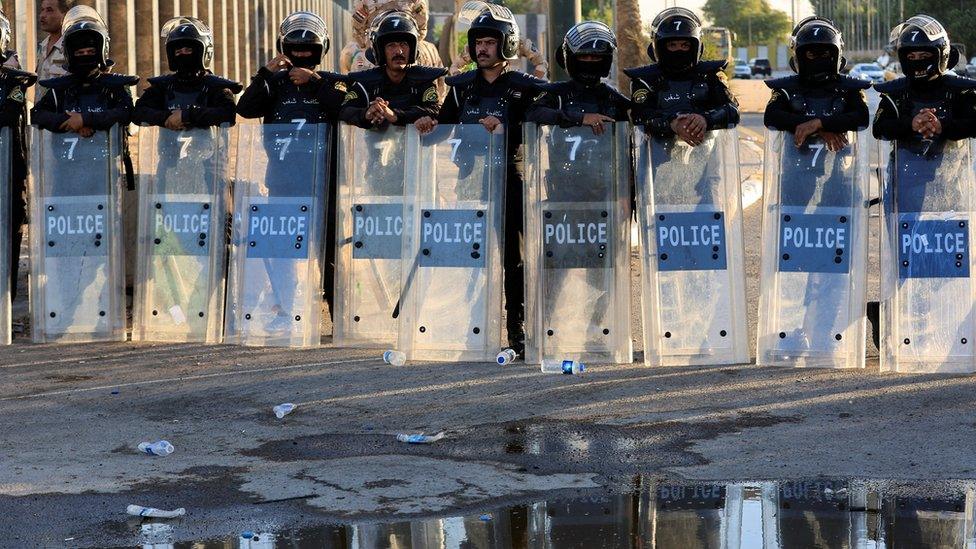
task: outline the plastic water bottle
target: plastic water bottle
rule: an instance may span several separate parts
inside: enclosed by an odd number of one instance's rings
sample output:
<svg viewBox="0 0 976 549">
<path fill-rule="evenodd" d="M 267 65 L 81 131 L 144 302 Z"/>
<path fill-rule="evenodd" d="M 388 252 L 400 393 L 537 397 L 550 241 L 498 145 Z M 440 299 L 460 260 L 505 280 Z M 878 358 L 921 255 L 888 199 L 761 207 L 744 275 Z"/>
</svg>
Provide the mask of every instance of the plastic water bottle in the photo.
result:
<svg viewBox="0 0 976 549">
<path fill-rule="evenodd" d="M 577 375 L 585 371 L 585 365 L 579 361 L 571 360 L 561 360 L 547 359 L 542 361 L 541 371 L 545 373 L 560 373 L 568 375 Z"/>
<path fill-rule="evenodd" d="M 404 442 L 410 444 L 429 444 L 442 439 L 447 435 L 443 432 L 434 435 L 426 435 L 422 433 L 414 434 L 397 434 L 397 441 Z"/>
<path fill-rule="evenodd" d="M 280 419 L 292 412 L 296 407 L 296 405 L 292 403 L 284 403 L 273 407 L 273 411 L 276 417 Z"/>
<path fill-rule="evenodd" d="M 393 350 L 388 350 L 383 353 L 383 359 L 385 363 L 390 364 L 396 366 L 403 366 L 406 362 L 406 357 L 405 353 L 399 351 Z"/>
<path fill-rule="evenodd" d="M 161 440 L 153 443 L 147 442 L 143 442 L 138 445 L 139 451 L 149 455 L 164 456 L 168 455 L 174 452 L 175 448 L 171 443 L 165 440 Z"/>
<path fill-rule="evenodd" d="M 510 348 L 506 348 L 497 354 L 496 360 L 499 365 L 507 365 L 513 363 L 517 357 L 516 352 Z"/>
</svg>

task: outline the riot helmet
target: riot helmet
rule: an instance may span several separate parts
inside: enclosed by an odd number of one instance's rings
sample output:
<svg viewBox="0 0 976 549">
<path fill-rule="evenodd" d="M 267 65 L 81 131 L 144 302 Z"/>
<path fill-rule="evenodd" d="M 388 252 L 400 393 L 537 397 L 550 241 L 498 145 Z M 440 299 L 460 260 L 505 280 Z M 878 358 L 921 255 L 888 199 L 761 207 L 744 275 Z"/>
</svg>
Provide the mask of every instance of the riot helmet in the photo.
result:
<svg viewBox="0 0 976 549">
<path fill-rule="evenodd" d="M 691 69 L 700 62 L 703 52 L 703 44 L 701 38 L 702 23 L 699 17 L 692 11 L 682 7 L 673 7 L 664 10 L 655 17 L 651 24 L 651 42 L 648 48 L 648 55 L 668 72 L 679 72 Z M 687 40 L 690 44 L 690 48 L 686 51 L 669 51 L 667 46 L 671 40 Z"/>
<path fill-rule="evenodd" d="M 398 41 L 407 42 L 410 50 L 407 60 L 407 65 L 416 63 L 419 34 L 416 23 L 410 15 L 401 11 L 392 11 L 376 18 L 376 22 L 370 33 L 374 63 L 379 66 L 385 66 L 387 62 L 385 54 L 385 48 L 388 43 Z"/>
<path fill-rule="evenodd" d="M 908 79 L 912 81 L 921 82 L 932 80 L 946 73 L 949 67 L 955 65 L 958 61 L 959 52 L 951 48 L 947 32 L 942 24 L 928 15 L 919 14 L 910 18 L 896 28 L 893 33 L 897 32 L 895 43 L 899 60 L 902 70 Z M 910 59 L 908 55 L 918 52 L 927 52 L 933 55 L 928 59 Z"/>
<path fill-rule="evenodd" d="M 488 3 L 478 0 L 473 0 L 464 4 L 459 12 L 457 27 L 462 28 L 467 26 L 468 54 L 473 61 L 477 57 L 475 45 L 478 38 L 492 37 L 498 39 L 498 54 L 501 59 L 508 60 L 518 59 L 520 40 L 520 31 L 514 15 L 507 7 L 501 5 Z"/>
<path fill-rule="evenodd" d="M 210 28 L 201 20 L 191 17 L 179 16 L 171 19 L 164 24 L 161 31 L 161 35 L 165 40 L 165 49 L 170 70 L 177 73 L 194 74 L 209 69 L 213 60 L 214 54 L 213 37 Z M 188 47 L 192 49 L 192 55 L 176 55 L 176 51 Z"/>
<path fill-rule="evenodd" d="M 831 20 L 816 16 L 810 16 L 799 22 L 792 31 L 790 42 L 790 66 L 803 80 L 811 83 L 824 82 L 836 79 L 846 62 L 842 54 L 844 45 L 841 33 Z M 808 51 L 816 54 L 814 59 L 807 59 Z"/>
<path fill-rule="evenodd" d="M 65 69 L 76 75 L 88 75 L 93 71 L 99 69 L 103 70 L 108 67 L 109 45 L 110 41 L 107 28 L 101 22 L 88 19 L 80 19 L 73 22 L 63 29 L 62 40 L 66 62 Z M 95 53 L 79 55 L 80 50 L 92 48 Z"/>
<path fill-rule="evenodd" d="M 557 61 L 561 67 L 565 68 L 572 78 L 586 85 L 595 85 L 608 76 L 613 62 L 613 57 L 617 47 L 616 38 L 612 30 L 605 23 L 594 21 L 584 21 L 571 28 L 565 36 L 563 43 L 557 52 Z M 580 56 L 599 56 L 599 61 L 580 61 Z"/>
<path fill-rule="evenodd" d="M 325 22 L 319 16 L 307 11 L 298 11 L 285 18 L 280 25 L 277 47 L 278 52 L 286 55 L 294 67 L 313 69 L 320 64 L 324 55 L 330 50 L 330 39 Z M 312 56 L 300 57 L 292 53 L 297 51 L 310 51 Z"/>
</svg>

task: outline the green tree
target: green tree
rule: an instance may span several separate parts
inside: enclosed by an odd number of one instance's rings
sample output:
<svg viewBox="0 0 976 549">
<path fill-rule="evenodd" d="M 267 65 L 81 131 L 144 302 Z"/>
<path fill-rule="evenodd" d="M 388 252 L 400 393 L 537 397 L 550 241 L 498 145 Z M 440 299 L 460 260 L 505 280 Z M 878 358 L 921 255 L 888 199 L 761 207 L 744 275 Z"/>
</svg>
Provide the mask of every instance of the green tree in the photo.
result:
<svg viewBox="0 0 976 549">
<path fill-rule="evenodd" d="M 750 45 L 771 43 L 787 36 L 791 29 L 791 23 L 790 16 L 781 10 L 773 9 L 767 0 L 708 0 L 703 7 L 704 15 L 716 26 L 725 27 L 734 32 L 739 43 Z"/>
</svg>

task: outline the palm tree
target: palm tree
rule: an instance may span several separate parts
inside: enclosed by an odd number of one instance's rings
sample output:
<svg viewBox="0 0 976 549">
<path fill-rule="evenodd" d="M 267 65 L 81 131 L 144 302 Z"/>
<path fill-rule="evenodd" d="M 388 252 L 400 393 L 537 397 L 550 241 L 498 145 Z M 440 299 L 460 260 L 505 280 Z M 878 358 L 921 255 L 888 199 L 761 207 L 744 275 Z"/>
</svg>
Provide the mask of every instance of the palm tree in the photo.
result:
<svg viewBox="0 0 976 549">
<path fill-rule="evenodd" d="M 647 39 L 642 31 L 643 27 L 638 0 L 616 0 L 615 9 L 615 31 L 618 42 L 618 85 L 623 86 L 629 79 L 621 72 L 625 68 L 636 67 L 647 63 L 645 52 L 647 44 Z"/>
</svg>

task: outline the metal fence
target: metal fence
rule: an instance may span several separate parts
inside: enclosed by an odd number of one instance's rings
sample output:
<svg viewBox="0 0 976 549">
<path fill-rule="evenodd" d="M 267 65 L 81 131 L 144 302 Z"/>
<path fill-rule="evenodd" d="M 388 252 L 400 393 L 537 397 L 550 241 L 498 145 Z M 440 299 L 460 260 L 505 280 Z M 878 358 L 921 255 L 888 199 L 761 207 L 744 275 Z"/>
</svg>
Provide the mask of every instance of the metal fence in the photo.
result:
<svg viewBox="0 0 976 549">
<path fill-rule="evenodd" d="M 322 0 L 82 0 L 76 3 L 92 6 L 101 14 L 108 25 L 112 39 L 111 56 L 116 62 L 116 71 L 139 75 L 144 78 L 166 72 L 165 52 L 160 37 L 159 29 L 164 22 L 175 15 L 195 16 L 205 21 L 213 28 L 215 42 L 214 73 L 245 83 L 273 55 L 279 22 L 292 11 L 305 10 L 317 13 L 326 20 L 332 35 L 332 48 L 323 68 L 327 70 L 337 70 L 339 50 L 351 37 L 351 20 L 345 1 Z M 14 43 L 25 69 L 33 70 L 36 65 L 37 45 L 45 36 L 38 26 L 39 0 L 4 0 L 3 6 L 14 27 Z"/>
</svg>

